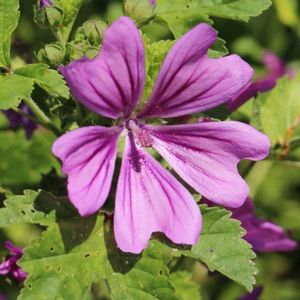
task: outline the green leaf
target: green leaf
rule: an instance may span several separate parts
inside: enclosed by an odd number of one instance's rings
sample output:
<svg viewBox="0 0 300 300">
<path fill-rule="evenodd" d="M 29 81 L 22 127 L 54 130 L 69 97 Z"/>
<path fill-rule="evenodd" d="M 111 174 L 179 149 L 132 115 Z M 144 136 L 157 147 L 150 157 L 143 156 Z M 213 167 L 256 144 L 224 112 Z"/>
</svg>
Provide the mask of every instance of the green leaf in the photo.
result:
<svg viewBox="0 0 300 300">
<path fill-rule="evenodd" d="M 272 1 L 270 0 L 210 0 L 198 0 L 200 3 L 201 9 L 203 9 L 208 16 L 230 19 L 240 21 L 248 21 L 252 17 L 258 16 L 272 5 Z"/>
<path fill-rule="evenodd" d="M 155 11 L 155 18 L 159 21 L 165 22 L 168 26 L 171 32 L 174 34 L 175 38 L 178 38 L 188 31 L 188 30 L 196 25 L 201 22 L 204 22 L 212 24 L 212 22 L 209 18 L 209 16 L 206 12 L 201 4 L 202 0 L 179 0 L 175 1 L 167 0 L 157 0 L 157 7 Z"/>
<path fill-rule="evenodd" d="M 33 80 L 25 77 L 14 74 L 10 74 L 8 75 L 0 75 L 0 109 L 5 110 L 11 108 L 16 108 L 19 104 L 22 99 L 30 98 L 33 90 Z"/>
<path fill-rule="evenodd" d="M 25 66 L 17 69 L 16 69 L 14 73 L 19 75 L 33 79 L 33 81 L 48 92 L 61 97 L 68 98 L 69 96 L 69 90 L 61 74 L 56 71 L 57 70 L 49 69 L 48 65 L 42 64 L 29 64 Z"/>
<path fill-rule="evenodd" d="M 145 20 L 150 20 L 154 18 L 167 24 L 169 28 L 176 38 L 179 37 L 186 32 L 192 27 L 201 22 L 206 22 L 212 24 L 211 17 L 217 17 L 242 21 L 248 21 L 250 17 L 258 16 L 272 4 L 272 0 L 178 0 L 174 1 L 170 0 L 157 0 L 155 8 L 146 8 L 149 4 L 148 0 L 127 0 L 125 3 L 125 13 L 137 20 L 138 24 Z"/>
<path fill-rule="evenodd" d="M 174 45 L 175 41 L 168 40 L 151 43 L 150 42 L 145 35 L 144 37 L 144 41 L 146 53 L 146 82 L 144 92 L 142 106 L 150 95 L 152 91 L 154 84 L 156 80 L 162 64 L 166 56 L 173 45 Z"/>
<path fill-rule="evenodd" d="M 130 300 L 135 299 L 140 300 L 179 299 L 176 295 L 175 291 L 169 279 L 169 271 L 166 265 L 172 260 L 172 249 L 155 240 L 151 240 L 147 249 L 139 256 L 126 253 L 124 253 L 117 248 L 114 239 L 111 226 L 108 226 L 106 232 L 107 248 L 113 268 L 115 272 L 107 277 L 108 282 L 111 289 L 112 297 L 115 300 Z"/>
<path fill-rule="evenodd" d="M 197 283 L 192 281 L 192 275 L 189 273 L 185 271 L 179 271 L 171 274 L 171 281 L 174 287 L 175 287 L 176 293 L 179 299 L 184 300 L 192 300 L 190 299 L 196 300 L 200 300 L 201 296 L 199 291 L 199 287 Z"/>
<path fill-rule="evenodd" d="M 89 290 L 92 283 L 104 277 L 108 263 L 104 245 L 103 232 L 103 217 L 96 218 L 79 218 L 71 221 L 63 220 L 59 223 L 52 223 L 43 234 L 42 238 L 33 245 L 26 248 L 25 253 L 20 263 L 23 269 L 29 274 L 21 293 L 18 299 L 68 299 L 81 300 Z"/>
<path fill-rule="evenodd" d="M 112 231 L 112 225 L 110 220 L 105 221 L 103 216 L 92 216 L 88 218 L 81 218 L 71 209 L 66 198 L 57 198 L 45 192 L 26 191 L 23 196 L 15 196 L 8 198 L 5 202 L 6 207 L 0 210 L 1 226 L 24 223 L 40 224 L 48 227 L 43 233 L 41 238 L 32 245 L 25 248 L 25 252 L 20 262 L 21 267 L 29 274 L 18 299 L 76 299 L 81 300 L 87 295 L 93 282 L 97 282 L 103 279 L 107 280 L 113 299 L 147 299 L 151 300 L 165 299 L 176 300 L 175 291 L 169 279 L 169 271 L 166 265 L 172 260 L 170 248 L 156 241 L 151 241 L 149 247 L 140 255 L 133 255 L 121 252 L 116 245 Z"/>
<path fill-rule="evenodd" d="M 20 14 L 19 9 L 19 0 L 0 0 L 0 67 L 10 68 L 10 56 L 11 40 L 11 36 L 13 32 L 17 27 Z M 3 90 L 0 88 L 1 92 Z"/>
<path fill-rule="evenodd" d="M 42 173 L 48 173 L 51 168 L 54 167 L 58 168 L 59 164 L 51 152 L 51 146 L 55 138 L 54 135 L 41 129 L 38 129 L 30 140 L 26 140 L 23 131 L 21 130 L 14 132 L 10 130 L 6 131 L 0 131 L 0 138 L 1 142 L 0 147 L 0 156 L 6 158 L 1 160 L 0 161 L 0 182 L 4 187 L 8 187 L 16 193 L 22 192 L 24 188 L 28 188 L 30 186 L 38 184 L 40 182 Z"/>
<path fill-rule="evenodd" d="M 14 195 L 7 198 L 4 202 L 5 207 L 0 209 L 0 226 L 2 227 L 10 225 L 22 224 L 26 223 L 31 224 L 47 225 L 52 224 L 55 220 L 55 213 L 47 214 L 36 207 L 39 206 L 44 206 L 44 202 L 53 207 L 53 203 L 59 206 L 56 198 L 50 194 L 42 191 L 25 190 L 23 195 Z M 67 206 L 63 206 L 64 210 Z"/>
<path fill-rule="evenodd" d="M 289 147 L 289 145 L 296 129 L 300 123 L 300 104 L 299 100 L 300 94 L 300 73 L 295 78 L 291 80 L 286 77 L 278 80 L 276 87 L 268 93 L 261 94 L 257 99 L 256 104 L 258 105 L 260 122 L 262 129 L 270 138 L 272 145 L 278 144 L 282 147 Z"/>
<path fill-rule="evenodd" d="M 239 221 L 230 218 L 231 213 L 227 210 L 215 207 L 211 208 L 207 208 L 205 205 L 201 205 L 201 209 L 203 218 L 203 226 L 199 242 L 192 247 L 190 251 L 181 251 L 177 254 L 182 254 L 197 259 L 206 264 L 211 271 L 217 271 L 228 277 L 238 283 L 242 285 L 249 291 L 251 291 L 255 281 L 254 275 L 257 274 L 257 270 L 253 261 L 255 254 L 252 250 L 250 245 L 242 238 L 245 232 L 240 225 Z"/>
</svg>

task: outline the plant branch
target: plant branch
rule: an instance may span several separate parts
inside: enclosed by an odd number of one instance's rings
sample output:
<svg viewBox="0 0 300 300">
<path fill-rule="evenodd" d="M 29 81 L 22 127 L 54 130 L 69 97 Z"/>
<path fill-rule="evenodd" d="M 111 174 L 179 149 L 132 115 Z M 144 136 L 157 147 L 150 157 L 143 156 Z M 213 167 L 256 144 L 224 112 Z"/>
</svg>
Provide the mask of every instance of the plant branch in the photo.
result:
<svg viewBox="0 0 300 300">
<path fill-rule="evenodd" d="M 36 117 L 39 124 L 53 132 L 53 133 L 58 136 L 62 133 L 60 131 L 52 122 L 46 115 L 32 99 L 28 98 L 26 99 L 24 99 L 24 101 L 34 114 Z"/>
</svg>

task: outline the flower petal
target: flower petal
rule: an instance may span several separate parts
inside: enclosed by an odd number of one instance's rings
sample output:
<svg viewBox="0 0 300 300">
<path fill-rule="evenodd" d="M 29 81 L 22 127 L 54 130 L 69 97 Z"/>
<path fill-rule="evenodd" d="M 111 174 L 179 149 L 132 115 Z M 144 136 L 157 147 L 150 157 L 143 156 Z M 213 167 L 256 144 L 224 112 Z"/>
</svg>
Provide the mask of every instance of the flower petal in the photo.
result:
<svg viewBox="0 0 300 300">
<path fill-rule="evenodd" d="M 60 68 L 74 96 L 84 105 L 93 111 L 101 115 L 112 118 L 127 117 L 129 116 L 142 95 L 145 77 L 145 56 L 143 44 L 140 33 L 134 23 L 127 17 L 121 17 L 110 26 L 105 32 L 103 46 L 99 55 L 94 59 L 85 58 L 72 62 L 68 65 Z"/>
<path fill-rule="evenodd" d="M 131 134 L 127 138 L 120 175 L 117 188 L 116 203 L 114 221 L 114 230 L 117 243 L 121 250 L 126 252 L 139 253 L 145 248 L 153 232 L 162 232 L 175 243 L 182 244 L 193 244 L 197 242 L 201 228 L 201 216 L 200 211 L 192 196 L 176 179 L 142 148 L 136 145 Z"/>
<path fill-rule="evenodd" d="M 206 24 L 200 24 L 191 30 L 176 42 L 165 59 L 154 88 L 153 93 L 145 107 L 139 115 L 141 117 L 161 117 L 165 118 L 185 115 L 206 110 L 228 101 L 238 95 L 244 87 L 248 85 L 253 75 L 253 71 L 251 67 L 239 57 L 234 55 L 216 59 L 211 59 L 207 57 L 208 48 L 213 44 L 216 38 L 217 34 L 213 28 Z"/>
<path fill-rule="evenodd" d="M 0 264 L 0 275 L 5 275 L 9 273 L 11 271 L 12 267 L 12 266 L 15 262 L 15 260 L 10 258 L 9 258 L 5 260 L 1 263 Z"/>
<path fill-rule="evenodd" d="M 257 81 L 250 84 L 236 97 L 228 101 L 226 104 L 229 110 L 232 112 L 236 110 L 245 103 L 253 97 L 256 97 L 259 92 L 265 92 L 270 90 L 274 88 L 276 84 L 276 79 L 271 76 L 270 77 L 263 79 Z"/>
<path fill-rule="evenodd" d="M 20 247 L 15 246 L 11 241 L 5 241 L 5 244 L 4 245 L 7 250 L 9 250 L 10 254 L 15 256 L 19 258 L 23 255 L 23 249 Z"/>
<path fill-rule="evenodd" d="M 239 122 L 230 121 L 226 122 L 203 122 L 195 124 L 183 125 L 157 126 L 143 126 L 144 130 L 148 130 L 153 139 L 153 146 L 160 154 L 186 182 L 205 197 L 214 202 L 230 207 L 238 207 L 243 204 L 248 194 L 248 186 L 238 172 L 237 167 L 238 162 L 243 159 L 260 160 L 267 156 L 270 148 L 270 143 L 267 137 L 248 125 Z"/>
<path fill-rule="evenodd" d="M 254 251 L 261 252 L 273 252 L 278 251 L 282 252 L 295 250 L 298 246 L 297 242 L 291 239 L 288 234 L 285 233 L 283 229 L 279 226 L 270 222 L 258 219 L 254 214 L 251 218 L 247 217 L 241 219 L 242 225 L 246 230 L 247 232 L 243 239 L 247 240 L 252 246 Z"/>
<path fill-rule="evenodd" d="M 102 206 L 106 199 L 110 189 L 117 152 L 117 141 L 122 129 L 117 127 L 107 128 L 99 126 L 87 127 L 74 130 L 62 136 L 55 141 L 52 150 L 54 154 L 62 160 L 63 164 L 62 170 L 68 177 L 68 192 L 70 200 L 82 216 L 86 216 L 94 213 Z"/>
</svg>

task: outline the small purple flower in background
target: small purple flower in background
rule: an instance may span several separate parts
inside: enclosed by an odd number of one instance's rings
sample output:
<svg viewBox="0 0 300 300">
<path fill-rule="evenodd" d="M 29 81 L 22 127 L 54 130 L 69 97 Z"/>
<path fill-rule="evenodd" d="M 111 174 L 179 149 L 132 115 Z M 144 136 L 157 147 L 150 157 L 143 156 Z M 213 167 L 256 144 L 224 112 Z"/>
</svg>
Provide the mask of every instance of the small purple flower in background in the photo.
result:
<svg viewBox="0 0 300 300">
<path fill-rule="evenodd" d="M 11 241 L 6 241 L 5 244 L 6 249 L 9 250 L 10 254 L 8 256 L 0 265 L 0 275 L 6 275 L 10 274 L 12 277 L 18 281 L 23 281 L 26 279 L 27 273 L 24 272 L 17 264 L 18 260 L 22 257 L 23 253 L 23 252 L 22 248 L 17 247 L 10 242 Z"/>
<path fill-rule="evenodd" d="M 151 6 L 154 6 L 156 4 L 156 0 L 149 0 Z"/>
<path fill-rule="evenodd" d="M 292 240 L 284 231 L 282 228 L 270 222 L 257 218 L 255 214 L 255 210 L 253 201 L 248 197 L 244 204 L 238 208 L 228 208 L 232 213 L 232 217 L 240 221 L 242 227 L 246 230 L 246 234 L 243 238 L 249 242 L 252 246 L 254 251 L 258 252 L 291 251 L 295 250 L 298 246 L 296 241 Z M 210 206 L 213 206 L 213 203 L 204 199 L 203 201 Z"/>
<path fill-rule="evenodd" d="M 263 291 L 263 287 L 261 286 L 257 286 L 259 287 L 254 288 L 252 292 L 245 295 L 239 298 L 238 300 L 258 300 L 260 297 Z"/>
<path fill-rule="evenodd" d="M 11 109 L 8 110 L 4 111 L 3 110 L 4 116 L 5 115 L 9 122 L 9 124 L 12 129 L 15 129 L 19 127 L 23 127 L 25 131 L 26 136 L 27 140 L 31 138 L 33 133 L 38 127 L 38 126 L 35 122 Z M 18 108 L 24 113 L 30 115 L 34 115 L 25 103 L 21 103 Z"/>
<path fill-rule="evenodd" d="M 209 59 L 206 52 L 216 39 L 217 34 L 213 28 L 206 24 L 200 24 L 179 39 L 169 52 L 162 66 L 150 98 L 141 112 L 134 111 L 143 94 L 145 79 L 145 52 L 140 32 L 129 17 L 121 17 L 106 30 L 103 44 L 100 54 L 94 59 L 83 58 L 60 68 L 74 96 L 89 109 L 103 116 L 118 120 L 118 125 L 110 128 L 99 126 L 93 126 L 76 129 L 60 137 L 53 145 L 53 153 L 63 161 L 63 173 L 68 174 L 68 192 L 70 200 L 83 217 L 95 213 L 104 203 L 110 190 L 117 153 L 117 142 L 122 131 L 126 137 L 125 148 L 117 187 L 114 218 L 114 231 L 117 244 L 125 252 L 140 253 L 146 246 L 153 232 L 162 232 L 176 244 L 194 244 L 198 241 L 202 220 L 199 208 L 190 193 L 170 172 L 165 169 L 145 150 L 149 147 L 154 148 L 190 186 L 212 201 L 232 207 L 237 207 L 243 204 L 248 194 L 248 186 L 238 173 L 237 164 L 241 159 L 260 160 L 268 155 L 270 144 L 267 137 L 248 125 L 238 122 L 203 122 L 194 124 L 154 126 L 144 124 L 146 119 L 179 117 L 209 109 L 236 97 L 252 78 L 253 69 L 239 57 L 234 55 L 216 59 Z"/>
<path fill-rule="evenodd" d="M 40 8 L 45 8 L 43 7 L 51 6 L 52 5 L 52 1 L 50 0 L 41 0 L 40 3 Z"/>
<path fill-rule="evenodd" d="M 6 298 L 1 292 L 0 295 L 0 300 L 6 300 Z"/>
<path fill-rule="evenodd" d="M 234 111 L 246 102 L 253 97 L 257 96 L 258 92 L 264 92 L 269 91 L 275 87 L 277 80 L 287 74 L 289 78 L 294 78 L 296 71 L 293 69 L 288 69 L 285 64 L 280 58 L 270 51 L 266 51 L 263 56 L 262 62 L 266 66 L 267 70 L 267 75 L 251 83 L 235 98 L 231 100 L 227 103 L 227 107 L 228 107 L 230 111 Z"/>
</svg>

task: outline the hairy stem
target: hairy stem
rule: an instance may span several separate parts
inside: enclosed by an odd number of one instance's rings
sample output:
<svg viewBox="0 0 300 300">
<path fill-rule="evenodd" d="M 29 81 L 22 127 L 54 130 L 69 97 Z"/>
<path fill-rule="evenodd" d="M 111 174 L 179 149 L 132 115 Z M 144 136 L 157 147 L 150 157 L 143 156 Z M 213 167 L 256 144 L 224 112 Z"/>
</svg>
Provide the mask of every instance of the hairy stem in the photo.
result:
<svg viewBox="0 0 300 300">
<path fill-rule="evenodd" d="M 60 131 L 52 122 L 46 115 L 33 100 L 28 98 L 29 99 L 24 99 L 24 101 L 35 115 L 39 124 L 53 132 L 53 133 L 58 136 L 62 133 Z"/>
</svg>

